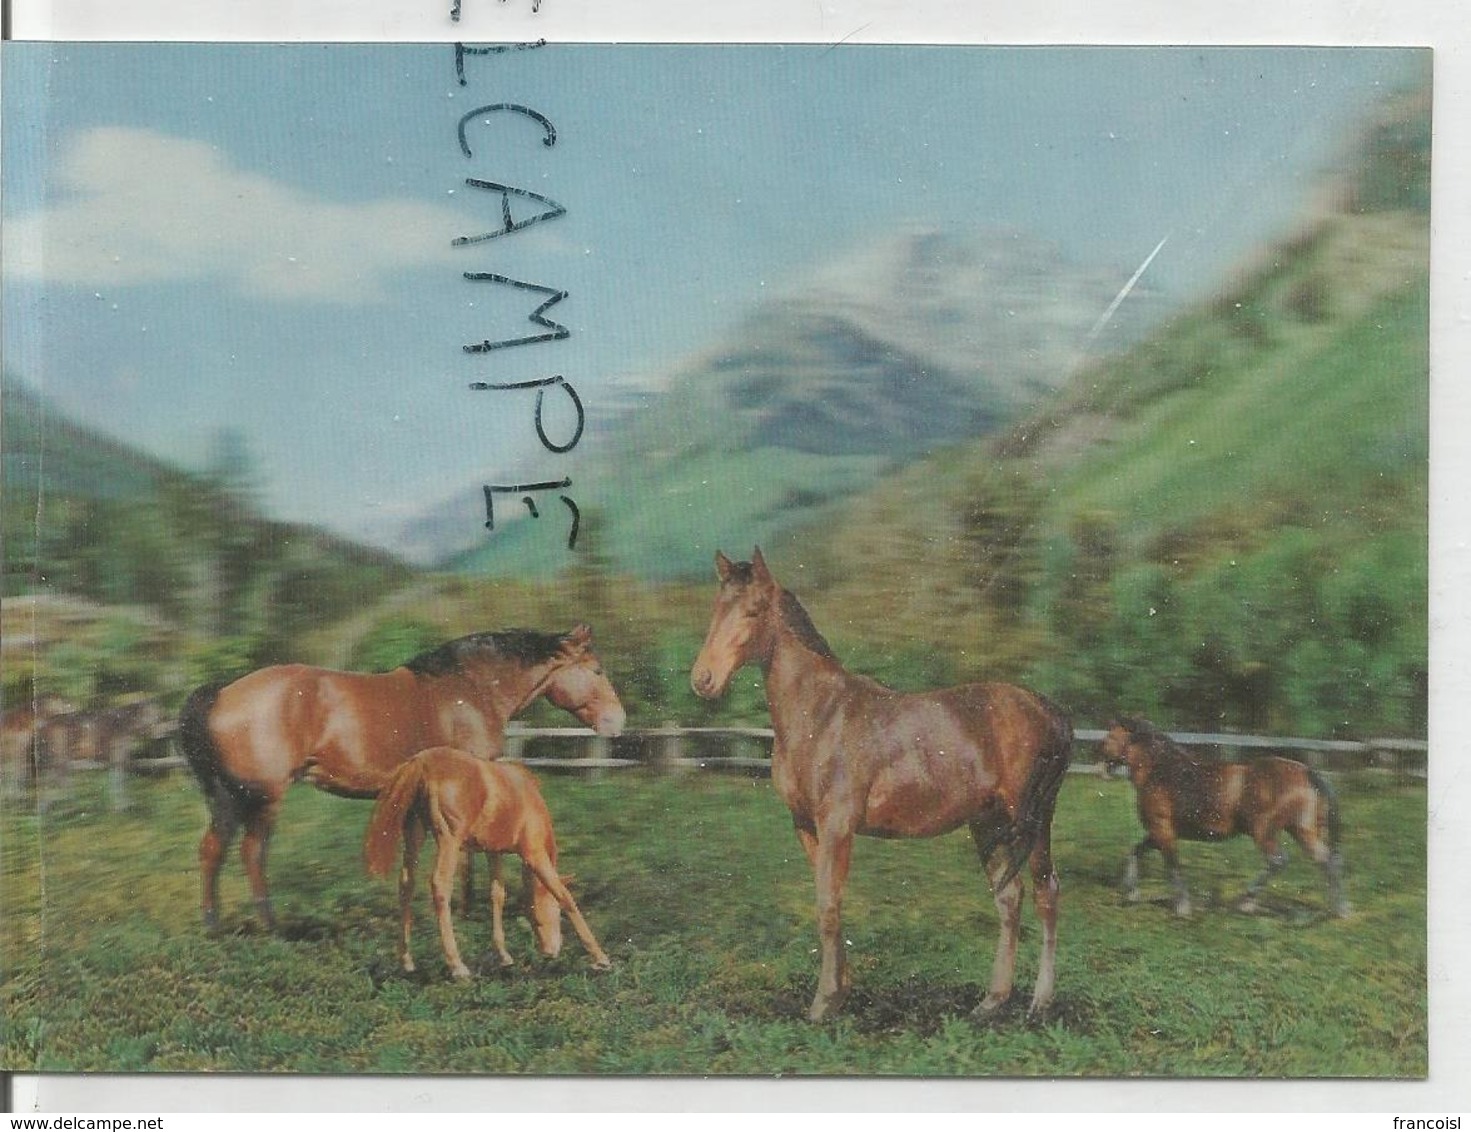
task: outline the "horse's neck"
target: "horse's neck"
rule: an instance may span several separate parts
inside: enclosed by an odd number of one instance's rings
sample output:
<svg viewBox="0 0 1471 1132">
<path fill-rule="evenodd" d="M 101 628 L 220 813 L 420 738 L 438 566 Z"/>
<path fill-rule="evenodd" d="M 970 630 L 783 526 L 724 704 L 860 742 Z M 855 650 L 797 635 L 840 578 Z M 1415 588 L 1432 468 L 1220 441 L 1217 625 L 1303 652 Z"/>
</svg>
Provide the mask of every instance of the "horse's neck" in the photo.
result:
<svg viewBox="0 0 1471 1132">
<path fill-rule="evenodd" d="M 820 655 L 802 642 L 790 628 L 782 624 L 777 629 L 776 640 L 768 660 L 763 666 L 765 690 L 774 729 L 780 739 L 787 734 L 805 734 L 808 729 L 806 723 L 816 708 L 842 695 L 856 678 L 845 670 L 836 658 Z"/>
<path fill-rule="evenodd" d="M 479 709 L 482 713 L 500 726 L 527 707 L 543 689 L 549 669 L 546 665 L 523 666 L 515 663 L 490 662 L 472 674 L 464 673 L 438 678 L 440 694 L 450 693 Z"/>
<path fill-rule="evenodd" d="M 1196 764 L 1185 752 L 1162 743 L 1152 743 L 1145 748 L 1145 754 L 1141 764 L 1142 773 L 1139 780 L 1166 785 L 1178 782 L 1183 775 L 1188 775 L 1191 770 L 1196 769 Z"/>
</svg>

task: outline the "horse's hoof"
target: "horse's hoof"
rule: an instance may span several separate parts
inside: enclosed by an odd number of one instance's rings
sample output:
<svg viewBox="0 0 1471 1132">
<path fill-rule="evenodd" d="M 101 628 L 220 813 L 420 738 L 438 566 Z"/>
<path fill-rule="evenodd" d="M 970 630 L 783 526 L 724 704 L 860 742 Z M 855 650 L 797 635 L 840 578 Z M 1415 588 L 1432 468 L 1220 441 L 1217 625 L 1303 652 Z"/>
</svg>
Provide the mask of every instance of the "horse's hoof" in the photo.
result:
<svg viewBox="0 0 1471 1132">
<path fill-rule="evenodd" d="M 412 959 L 406 958 L 401 961 L 401 970 L 406 974 L 413 974 L 416 970 L 416 966 Z"/>
<path fill-rule="evenodd" d="M 594 971 L 602 972 L 611 970 L 613 965 L 610 959 L 606 957 L 593 962 L 591 966 Z"/>
<path fill-rule="evenodd" d="M 1126 890 L 1123 897 L 1125 902 L 1129 904 L 1136 904 L 1140 902 L 1141 898 L 1141 893 L 1137 888 L 1130 890 Z"/>
<path fill-rule="evenodd" d="M 206 934 L 212 937 L 217 936 L 221 934 L 220 920 L 217 912 L 213 910 L 209 910 L 203 913 L 203 923 Z"/>
<path fill-rule="evenodd" d="M 467 981 L 471 979 L 472 975 L 469 968 L 462 964 L 451 969 L 451 977 L 457 981 Z"/>
<path fill-rule="evenodd" d="M 992 993 L 988 993 L 986 997 L 970 1012 L 969 1017 L 972 1022 L 985 1022 L 990 1020 L 997 1014 L 1010 998 L 1009 993 L 1004 995 Z"/>
<path fill-rule="evenodd" d="M 808 1019 L 814 1023 L 822 1023 L 831 1019 L 839 1012 L 844 996 L 840 994 L 825 997 L 819 994 L 814 1000 L 809 1010 Z"/>
<path fill-rule="evenodd" d="M 499 957 L 499 966 L 504 969 L 514 967 L 515 965 L 515 961 L 510 955 L 503 955 Z"/>
</svg>

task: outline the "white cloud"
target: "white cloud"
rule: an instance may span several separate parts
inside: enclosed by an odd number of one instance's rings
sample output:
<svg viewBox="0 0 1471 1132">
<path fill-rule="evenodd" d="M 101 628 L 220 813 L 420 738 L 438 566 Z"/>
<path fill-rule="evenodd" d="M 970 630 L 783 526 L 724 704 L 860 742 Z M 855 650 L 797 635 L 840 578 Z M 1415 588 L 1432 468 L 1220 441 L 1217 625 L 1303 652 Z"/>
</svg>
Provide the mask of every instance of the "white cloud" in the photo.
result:
<svg viewBox="0 0 1471 1132">
<path fill-rule="evenodd" d="M 336 202 L 239 168 L 213 146 L 149 130 L 111 127 L 88 130 L 75 137 L 57 162 L 51 187 L 60 191 L 59 201 L 7 224 L 3 265 L 7 276 L 107 288 L 140 283 L 216 279 L 246 294 L 286 300 L 373 301 L 384 297 L 384 279 L 399 269 L 462 264 L 449 245 L 452 237 L 476 225 L 456 208 L 407 198 L 352 203 Z"/>
</svg>

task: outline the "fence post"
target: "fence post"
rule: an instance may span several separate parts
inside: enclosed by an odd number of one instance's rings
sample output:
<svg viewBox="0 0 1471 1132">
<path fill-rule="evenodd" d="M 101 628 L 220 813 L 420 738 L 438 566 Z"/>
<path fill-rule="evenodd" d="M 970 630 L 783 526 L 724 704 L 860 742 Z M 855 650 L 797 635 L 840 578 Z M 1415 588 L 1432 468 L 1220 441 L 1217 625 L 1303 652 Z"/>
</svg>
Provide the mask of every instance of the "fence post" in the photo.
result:
<svg viewBox="0 0 1471 1132">
<path fill-rule="evenodd" d="M 109 743 L 106 755 L 108 763 L 110 808 L 114 812 L 121 812 L 128 809 L 128 802 L 126 782 L 127 764 L 131 751 L 131 744 L 128 739 L 114 736 Z"/>
<path fill-rule="evenodd" d="M 587 741 L 585 757 L 590 760 L 607 760 L 611 755 L 611 740 L 607 737 L 594 734 Z M 606 777 L 608 772 L 606 766 L 599 766 L 595 764 L 588 772 L 588 777 L 596 780 Z"/>
<path fill-rule="evenodd" d="M 525 745 L 525 731 L 520 725 L 508 727 L 504 733 L 504 742 L 503 757 L 512 760 L 522 759 Z"/>
<path fill-rule="evenodd" d="M 662 728 L 665 733 L 660 737 L 656 748 L 655 765 L 659 773 L 664 774 L 680 773 L 687 769 L 682 763 L 683 753 L 683 743 L 678 723 L 666 720 Z"/>
</svg>

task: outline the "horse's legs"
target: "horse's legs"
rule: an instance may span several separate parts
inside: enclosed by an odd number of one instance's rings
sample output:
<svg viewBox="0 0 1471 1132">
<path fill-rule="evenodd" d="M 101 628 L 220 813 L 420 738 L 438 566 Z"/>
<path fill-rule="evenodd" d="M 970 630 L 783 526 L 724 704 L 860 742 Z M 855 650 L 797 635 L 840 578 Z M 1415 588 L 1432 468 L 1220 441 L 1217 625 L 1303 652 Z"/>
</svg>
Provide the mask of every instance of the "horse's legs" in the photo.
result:
<svg viewBox="0 0 1471 1132">
<path fill-rule="evenodd" d="M 1343 857 L 1336 848 L 1332 848 L 1313 826 L 1301 822 L 1289 831 L 1303 849 L 1324 871 L 1328 903 L 1331 914 L 1341 918 L 1351 915 L 1351 909 L 1347 901 L 1343 881 Z"/>
<path fill-rule="evenodd" d="M 1126 860 L 1122 885 L 1126 902 L 1136 902 L 1140 899 L 1139 884 L 1142 857 L 1145 852 L 1158 846 L 1151 836 L 1147 836 L 1132 849 Z"/>
<path fill-rule="evenodd" d="M 972 1013 L 972 1018 L 978 1020 L 986 1018 L 1006 1003 L 1012 992 L 1020 926 L 1020 915 L 1024 894 L 1024 887 L 1020 874 L 1011 876 L 1004 886 L 999 884 L 1011 863 L 1005 851 L 994 847 L 983 861 L 998 912 L 999 934 L 993 965 L 990 987 L 985 997 Z M 990 839 L 987 827 L 972 824 L 971 832 L 978 849 Z"/>
<path fill-rule="evenodd" d="M 201 906 L 204 923 L 209 932 L 216 932 L 219 926 L 218 903 L 218 877 L 223 859 L 239 828 L 239 814 L 226 799 L 211 808 L 211 821 L 202 838 L 199 847 L 202 884 Z"/>
<path fill-rule="evenodd" d="M 462 914 L 469 915 L 474 899 L 474 873 L 475 851 L 467 846 L 463 854 L 463 871 L 461 908 Z"/>
<path fill-rule="evenodd" d="M 416 867 L 425 834 L 424 826 L 411 814 L 405 823 L 403 830 L 403 858 L 398 887 L 401 932 L 400 961 L 402 970 L 408 974 L 416 970 L 411 948 L 412 912 Z"/>
<path fill-rule="evenodd" d="M 833 830 L 818 836 L 815 855 L 817 914 L 821 953 L 821 964 L 817 991 L 809 1011 L 809 1019 L 814 1022 L 822 1022 L 833 1016 L 842 1005 L 850 986 L 841 927 L 841 909 L 842 895 L 851 860 L 853 833 Z"/>
<path fill-rule="evenodd" d="M 506 897 L 506 890 L 503 878 L 501 854 L 495 853 L 487 853 L 490 870 L 490 895 L 492 919 L 493 942 L 503 967 L 514 966 L 514 960 L 507 949 L 504 929 L 503 916 Z"/>
<path fill-rule="evenodd" d="M 1191 905 L 1188 890 L 1180 863 L 1175 838 L 1153 838 L 1159 848 L 1166 865 L 1169 882 L 1174 893 L 1173 910 L 1177 916 L 1186 917 L 1191 914 Z"/>
<path fill-rule="evenodd" d="M 1257 910 L 1257 897 L 1262 887 L 1287 864 L 1286 852 L 1279 848 L 1275 829 L 1273 831 L 1254 836 L 1255 843 L 1266 858 L 1266 868 L 1252 880 L 1237 907 L 1238 911 L 1250 913 Z"/>
<path fill-rule="evenodd" d="M 797 826 L 796 831 L 797 836 L 811 867 L 816 868 L 818 840 L 815 833 L 804 828 Z"/>
<path fill-rule="evenodd" d="M 574 929 L 593 960 L 593 967 L 597 970 L 606 970 L 612 967 L 611 961 L 601 947 L 575 902 L 550 860 L 543 852 L 532 852 L 524 861 L 540 882 L 550 891 L 573 924 Z"/>
<path fill-rule="evenodd" d="M 451 920 L 450 899 L 462 844 L 461 840 L 451 834 L 441 834 L 438 843 L 435 864 L 431 879 L 432 900 L 439 928 L 443 950 L 454 979 L 470 979 L 471 973 L 461 958 Z"/>
<path fill-rule="evenodd" d="M 1060 885 L 1050 853 L 1050 831 L 1044 831 L 1043 839 L 1033 851 L 1030 862 L 1033 881 L 1033 896 L 1035 909 L 1042 926 L 1042 942 L 1038 974 L 1029 1013 L 1034 1016 L 1040 1015 L 1051 1001 L 1055 989 L 1056 931 Z"/>
<path fill-rule="evenodd" d="M 279 802 L 274 800 L 261 803 L 246 816 L 246 828 L 242 839 L 241 854 L 258 914 L 267 929 L 274 931 L 277 925 L 269 893 L 266 871 L 266 859 L 269 840 L 273 829 Z"/>
</svg>

